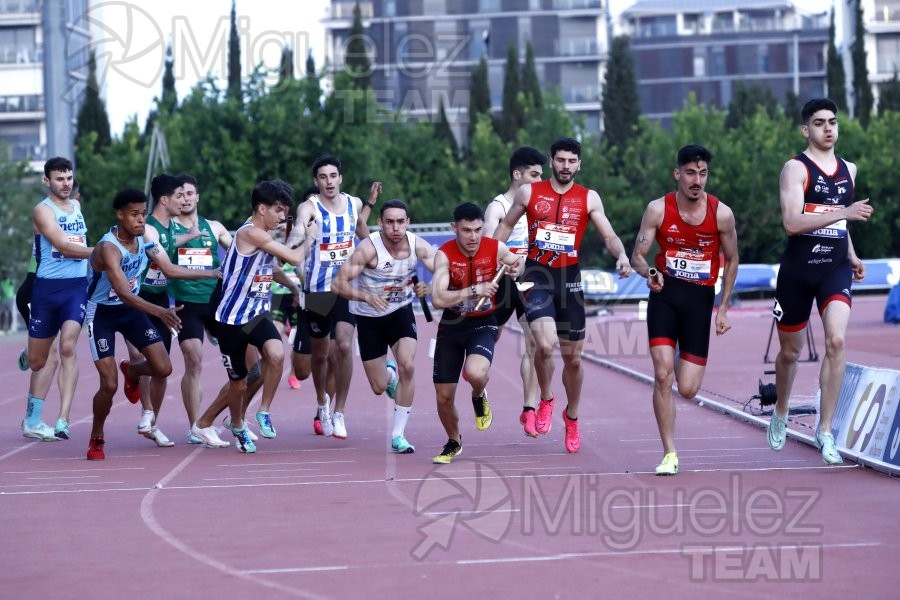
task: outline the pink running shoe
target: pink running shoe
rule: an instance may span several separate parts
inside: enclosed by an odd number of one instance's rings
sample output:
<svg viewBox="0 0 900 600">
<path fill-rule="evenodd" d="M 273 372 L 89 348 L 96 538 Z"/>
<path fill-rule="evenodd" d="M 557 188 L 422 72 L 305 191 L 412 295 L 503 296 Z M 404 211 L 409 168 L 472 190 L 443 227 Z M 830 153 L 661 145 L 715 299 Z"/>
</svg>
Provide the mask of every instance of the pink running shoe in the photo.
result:
<svg viewBox="0 0 900 600">
<path fill-rule="evenodd" d="M 577 453 L 580 448 L 580 435 L 577 420 L 573 420 L 568 417 L 566 408 L 563 413 L 563 417 L 565 428 L 564 445 L 568 453 Z"/>
<path fill-rule="evenodd" d="M 300 389 L 301 385 L 301 382 L 292 374 L 291 374 L 288 379 L 288 384 L 291 389 Z"/>
<path fill-rule="evenodd" d="M 552 414 L 555 401 L 555 396 L 548 400 L 540 400 L 538 408 L 536 412 L 535 427 L 537 433 L 542 434 L 546 434 L 550 431 L 552 424 Z"/>
<path fill-rule="evenodd" d="M 520 422 L 522 425 L 524 430 L 524 434 L 530 437 L 536 438 L 538 435 L 535 425 L 536 419 L 536 410 L 523 410 L 520 416 Z"/>
</svg>

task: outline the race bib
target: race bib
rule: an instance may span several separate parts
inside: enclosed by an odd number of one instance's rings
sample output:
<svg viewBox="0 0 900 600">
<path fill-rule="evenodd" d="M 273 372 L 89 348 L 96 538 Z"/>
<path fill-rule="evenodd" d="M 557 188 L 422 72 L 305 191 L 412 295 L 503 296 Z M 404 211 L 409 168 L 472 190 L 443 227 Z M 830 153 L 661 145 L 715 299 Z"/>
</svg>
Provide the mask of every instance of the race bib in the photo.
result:
<svg viewBox="0 0 900 600">
<path fill-rule="evenodd" d="M 528 250 L 527 246 L 522 245 L 520 246 L 508 246 L 509 251 L 517 256 L 524 257 L 527 257 Z"/>
<path fill-rule="evenodd" d="M 155 262 L 152 262 L 149 267 L 144 279 L 144 285 L 154 288 L 165 288 L 167 284 L 167 279 Z"/>
<path fill-rule="evenodd" d="M 353 239 L 341 242 L 327 243 L 320 244 L 319 249 L 319 258 L 320 264 L 324 267 L 340 267 L 352 253 L 354 248 L 354 244 Z"/>
<path fill-rule="evenodd" d="M 847 234 L 847 229 L 846 220 L 841 220 L 830 225 L 805 234 L 810 236 L 832 238 L 844 238 Z M 839 206 L 832 206 L 809 203 L 804 204 L 803 214 L 824 214 L 838 210 L 844 207 Z"/>
<path fill-rule="evenodd" d="M 264 299 L 269 297 L 274 278 L 272 272 L 259 272 L 254 275 L 250 289 L 248 293 L 249 298 Z"/>
<path fill-rule="evenodd" d="M 576 230 L 574 226 L 551 223 L 541 222 L 538 227 L 535 237 L 535 244 L 537 248 L 543 251 L 562 252 L 575 256 L 576 252 L 575 246 Z"/>
<path fill-rule="evenodd" d="M 68 234 L 66 237 L 67 242 L 81 246 L 86 247 L 86 240 L 85 236 Z M 55 246 L 51 246 L 51 258 L 59 260 L 82 260 L 64 256 Z"/>
<path fill-rule="evenodd" d="M 178 248 L 177 264 L 183 267 L 193 269 L 201 269 L 205 270 L 212 269 L 214 265 L 212 250 L 211 248 Z"/>
<path fill-rule="evenodd" d="M 408 301 L 411 295 L 411 291 L 409 286 L 411 282 L 405 282 L 407 283 L 392 285 L 386 285 L 384 289 L 385 291 L 385 300 L 389 303 L 402 303 Z"/>
<path fill-rule="evenodd" d="M 667 272 L 670 276 L 686 280 L 695 281 L 708 280 L 711 276 L 712 253 L 703 253 L 672 250 L 668 250 L 665 256 Z"/>
</svg>

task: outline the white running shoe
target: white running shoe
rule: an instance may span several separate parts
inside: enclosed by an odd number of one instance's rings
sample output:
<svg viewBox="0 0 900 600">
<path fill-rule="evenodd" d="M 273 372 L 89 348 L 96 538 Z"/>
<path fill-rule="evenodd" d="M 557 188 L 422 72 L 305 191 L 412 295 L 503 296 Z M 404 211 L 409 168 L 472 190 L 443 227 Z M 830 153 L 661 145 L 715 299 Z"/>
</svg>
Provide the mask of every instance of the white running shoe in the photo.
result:
<svg viewBox="0 0 900 600">
<path fill-rule="evenodd" d="M 202 441 L 205 446 L 212 448 L 222 448 L 230 446 L 230 442 L 221 439 L 215 427 L 213 426 L 201 428 L 194 424 L 191 429 L 191 433 Z"/>
<path fill-rule="evenodd" d="M 334 432 L 334 428 L 328 404 L 327 402 L 326 405 L 318 407 L 318 413 L 324 436 L 332 436 Z M 327 395 L 326 396 L 326 400 L 328 400 Z"/>
<path fill-rule="evenodd" d="M 137 432 L 143 435 L 151 432 L 153 428 L 152 424 L 155 414 L 153 410 L 142 410 L 141 416 L 137 428 Z"/>
<path fill-rule="evenodd" d="M 332 436 L 338 439 L 346 439 L 347 435 L 347 432 L 344 420 L 344 416 L 342 412 L 335 412 L 332 416 L 333 433 Z"/>
<path fill-rule="evenodd" d="M 836 447 L 834 436 L 831 432 L 821 432 L 817 430 L 814 437 L 816 447 L 820 448 L 823 461 L 827 464 L 843 464 L 843 459 Z"/>
<path fill-rule="evenodd" d="M 152 427 L 149 432 L 142 432 L 143 436 L 155 442 L 158 447 L 171 447 L 175 445 L 163 432 L 156 427 Z"/>
<path fill-rule="evenodd" d="M 22 423 L 22 431 L 24 437 L 36 439 L 46 442 L 59 441 L 61 438 L 56 437 L 54 429 L 50 427 L 41 420 L 35 427 L 28 426 L 24 420 Z"/>
<path fill-rule="evenodd" d="M 767 441 L 770 448 L 778 453 L 784 448 L 786 440 L 787 414 L 783 415 L 779 415 L 773 410 L 767 430 Z"/>
</svg>

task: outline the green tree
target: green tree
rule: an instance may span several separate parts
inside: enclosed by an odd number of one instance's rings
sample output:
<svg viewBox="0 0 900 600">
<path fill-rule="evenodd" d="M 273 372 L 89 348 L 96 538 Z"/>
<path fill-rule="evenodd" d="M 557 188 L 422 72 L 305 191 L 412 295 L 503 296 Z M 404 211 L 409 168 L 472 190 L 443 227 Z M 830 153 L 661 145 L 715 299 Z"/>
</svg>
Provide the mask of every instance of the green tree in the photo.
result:
<svg viewBox="0 0 900 600">
<path fill-rule="evenodd" d="M 640 102 L 634 64 L 628 36 L 617 36 L 613 41 L 610 51 L 602 97 L 604 135 L 608 145 L 620 152 L 624 150 L 635 135 L 635 128 L 638 124 L 640 113 Z"/>
<path fill-rule="evenodd" d="M 0 272 L 5 272 L 18 281 L 25 274 L 33 241 L 31 218 L 32 210 L 46 191 L 41 187 L 38 177 L 31 172 L 27 161 L 16 162 L 9 160 L 9 150 L 5 142 L 0 141 Z"/>
<path fill-rule="evenodd" d="M 353 21 L 346 41 L 345 66 L 347 73 L 351 75 L 353 86 L 359 89 L 366 89 L 371 87 L 371 79 L 372 67 L 369 56 L 368 47 L 368 40 L 362 20 L 360 4 L 356 1 L 353 11 Z"/>
<path fill-rule="evenodd" d="M 284 85 L 289 81 L 294 81 L 294 65 L 293 50 L 290 45 L 286 44 L 282 49 L 281 58 L 279 68 L 279 83 L 278 88 Z"/>
<path fill-rule="evenodd" d="M 882 84 L 879 89 L 878 113 L 889 111 L 900 112 L 900 81 L 897 70 L 895 70 L 892 79 Z"/>
<path fill-rule="evenodd" d="M 840 112 L 846 113 L 847 109 L 846 92 L 846 77 L 842 58 L 837 49 L 835 42 L 835 14 L 834 7 L 832 7 L 830 18 L 826 67 L 826 92 L 828 96 L 836 105 Z"/>
<path fill-rule="evenodd" d="M 471 140 L 480 116 L 483 115 L 491 116 L 492 112 L 492 103 L 489 85 L 488 65 L 486 58 L 482 55 L 478 64 L 472 72 L 471 77 L 468 117 L 468 139 Z"/>
<path fill-rule="evenodd" d="M 510 44 L 508 48 L 504 79 L 504 85 L 502 99 L 502 112 L 499 119 L 498 128 L 498 133 L 505 141 L 509 142 L 515 139 L 523 124 L 524 118 L 524 109 L 520 100 L 520 88 L 519 75 L 520 69 L 518 57 L 518 50 L 514 44 Z"/>
<path fill-rule="evenodd" d="M 240 40 L 238 31 L 236 11 L 236 0 L 232 0 L 232 4 L 230 16 L 230 29 L 228 50 L 228 95 L 239 103 L 243 102 L 241 68 L 241 53 Z"/>
<path fill-rule="evenodd" d="M 530 41 L 526 45 L 526 55 L 525 62 L 522 69 L 522 79 L 521 88 L 531 106 L 537 109 L 542 108 L 543 102 L 541 84 L 538 78 L 533 47 Z"/>
<path fill-rule="evenodd" d="M 153 127 L 161 111 L 171 114 L 177 109 L 177 93 L 175 88 L 174 65 L 174 60 L 170 43 L 167 48 L 162 81 L 162 88 L 161 95 L 155 99 L 156 107 L 148 113 L 143 136 L 149 140 L 148 136 L 152 133 Z"/>
<path fill-rule="evenodd" d="M 437 118 L 434 124 L 434 134 L 436 139 L 442 142 L 449 147 L 451 156 L 455 158 L 459 156 L 459 149 L 454 135 L 447 118 L 443 97 L 439 99 L 439 108 Z"/>
<path fill-rule="evenodd" d="M 798 95 L 791 91 L 787 91 L 784 107 L 784 113 L 791 121 L 795 125 L 801 125 L 801 116 L 802 104 Z"/>
<path fill-rule="evenodd" d="M 305 73 L 307 77 L 317 77 L 317 73 L 316 68 L 314 57 L 311 49 L 309 49 L 307 55 L 305 66 Z"/>
<path fill-rule="evenodd" d="M 853 69 L 853 94 L 855 105 L 855 116 L 864 128 L 868 125 L 874 103 L 873 94 L 869 80 L 866 62 L 867 54 L 865 48 L 865 27 L 863 21 L 863 15 L 862 0 L 857 0 L 855 12 L 856 21 L 854 33 L 854 39 L 851 50 Z"/>
<path fill-rule="evenodd" d="M 769 88 L 761 84 L 738 81 L 735 85 L 727 116 L 725 123 L 727 128 L 732 129 L 739 127 L 745 121 L 755 116 L 758 110 L 762 109 L 772 118 L 776 117 L 781 111 L 777 100 Z"/>
<path fill-rule="evenodd" d="M 100 98 L 100 92 L 96 74 L 96 58 L 93 50 L 90 55 L 88 67 L 88 77 L 84 100 L 77 116 L 77 128 L 76 138 L 81 139 L 91 132 L 95 133 L 93 145 L 85 149 L 93 152 L 99 152 L 110 145 L 111 139 L 109 120 L 104 101 Z"/>
</svg>

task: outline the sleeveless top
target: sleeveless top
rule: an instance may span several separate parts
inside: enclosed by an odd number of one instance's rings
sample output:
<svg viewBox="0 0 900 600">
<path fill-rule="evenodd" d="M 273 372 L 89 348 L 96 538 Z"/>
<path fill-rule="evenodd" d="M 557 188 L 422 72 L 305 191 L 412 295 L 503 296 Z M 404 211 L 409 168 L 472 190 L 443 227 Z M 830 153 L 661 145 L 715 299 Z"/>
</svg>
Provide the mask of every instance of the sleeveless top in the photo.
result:
<svg viewBox="0 0 900 600">
<path fill-rule="evenodd" d="M 207 235 L 192 240 L 180 246 L 175 247 L 170 255 L 171 261 L 175 264 L 189 269 L 206 270 L 214 270 L 219 268 L 220 262 L 218 251 L 219 243 L 207 220 L 202 217 L 198 217 L 198 228 Z M 217 284 L 217 279 L 186 280 L 180 279 L 168 280 L 168 291 L 173 298 L 184 302 L 201 303 L 208 302 Z M 190 230 L 173 219 L 170 222 L 170 233 L 173 245 L 177 236 L 185 234 Z"/>
<path fill-rule="evenodd" d="M 833 173 L 825 173 L 812 159 L 802 153 L 793 158 L 803 164 L 807 171 L 807 180 L 804 195 L 803 214 L 822 214 L 843 208 L 853 203 L 854 193 L 854 185 L 846 162 L 836 156 L 837 167 Z M 783 255 L 792 262 L 804 263 L 811 268 L 831 266 L 846 259 L 849 251 L 846 220 L 842 220 L 809 233 L 790 236 Z"/>
<path fill-rule="evenodd" d="M 249 222 L 245 222 L 235 234 L 235 240 L 229 249 L 222 266 L 222 295 L 215 314 L 216 321 L 232 325 L 243 325 L 258 315 L 270 310 L 271 298 L 271 289 L 274 274 L 275 258 L 260 248 L 247 256 L 238 250 L 237 235 L 241 229 L 255 226 Z"/>
<path fill-rule="evenodd" d="M 698 225 L 690 225 L 681 218 L 678 209 L 675 192 L 668 192 L 664 198 L 665 206 L 664 218 L 656 234 L 656 241 L 660 248 L 655 258 L 655 264 L 658 269 L 670 276 L 704 286 L 714 286 L 719 274 L 720 256 L 719 250 L 720 242 L 716 216 L 719 200 L 707 193 L 707 210 L 703 221 Z"/>
<path fill-rule="evenodd" d="M 454 238 L 443 244 L 439 249 L 448 257 L 449 279 L 449 290 L 459 290 L 466 289 L 473 285 L 491 281 L 498 270 L 497 252 L 499 242 L 492 238 L 482 238 L 479 248 L 474 257 L 469 257 L 463 254 Z M 485 302 L 479 312 L 474 309 L 481 298 L 468 297 L 458 304 L 445 310 L 457 314 L 464 314 L 468 316 L 481 316 L 489 314 L 495 310 L 495 300 L 493 296 Z"/>
<path fill-rule="evenodd" d="M 543 180 L 531 184 L 531 196 L 527 210 L 529 229 L 528 258 L 548 267 L 561 268 L 578 264 L 578 251 L 588 222 L 587 199 L 588 189 L 575 183 L 564 194 L 560 194 L 552 188 L 551 180 Z"/>
<path fill-rule="evenodd" d="M 35 258 L 37 263 L 36 276 L 45 279 L 58 279 L 83 278 L 87 276 L 88 264 L 88 259 L 69 258 L 64 256 L 46 237 L 39 233 L 34 233 L 34 240 Z M 73 213 L 68 213 L 60 209 L 48 196 L 40 203 L 50 207 L 54 214 L 55 220 L 67 238 L 67 242 L 87 247 L 87 230 L 85 221 L 80 208 L 80 203 L 75 200 L 70 200 L 73 206 Z"/>
<path fill-rule="evenodd" d="M 310 246 L 306 271 L 305 292 L 329 292 L 332 280 L 337 271 L 353 252 L 357 218 L 352 197 L 344 193 L 340 194 L 346 200 L 347 208 L 343 214 L 330 213 L 319 200 L 317 196 L 309 197 L 316 209 L 315 221 L 318 226 L 318 232 L 314 242 Z"/>
<path fill-rule="evenodd" d="M 168 280 L 155 263 L 151 261 L 145 269 L 141 285 L 140 291 L 156 294 L 166 293 L 167 289 Z M 162 251 L 170 255 L 174 248 L 174 236 L 171 232 L 171 227 L 172 221 L 170 218 L 169 227 L 163 226 L 159 220 L 151 214 L 146 219 L 146 226 L 152 226 L 157 230 L 159 238 L 159 244 Z"/>
<path fill-rule="evenodd" d="M 123 246 L 116 236 L 116 226 L 113 226 L 99 241 L 110 243 L 117 247 L 121 254 L 121 268 L 128 282 L 131 293 L 137 294 L 140 287 L 140 277 L 149 261 L 146 251 L 156 246 L 154 242 L 146 242 L 141 235 L 136 238 L 137 244 L 137 250 L 133 253 Z M 91 319 L 95 313 L 97 305 L 119 305 L 124 303 L 110 284 L 107 272 L 94 270 L 92 264 L 92 275 L 88 287 L 88 301 L 87 318 Z"/>
<path fill-rule="evenodd" d="M 525 256 L 528 250 L 529 236 L 527 214 L 523 214 L 513 228 L 506 243 L 507 247 L 518 256 Z M 497 202 L 503 207 L 504 215 L 509 212 L 512 202 L 503 194 L 499 194 L 492 200 Z"/>
<path fill-rule="evenodd" d="M 376 317 L 390 314 L 412 302 L 414 294 L 411 278 L 415 275 L 418 261 L 415 249 L 416 237 L 413 233 L 407 231 L 406 236 L 410 249 L 409 257 L 397 258 L 390 254 L 386 247 L 380 232 L 369 237 L 377 252 L 377 265 L 373 268 L 366 266 L 361 272 L 355 283 L 356 287 L 363 292 L 384 296 L 389 305 L 386 311 L 378 312 L 365 302 L 351 300 L 349 304 L 350 312 L 357 315 Z"/>
</svg>

